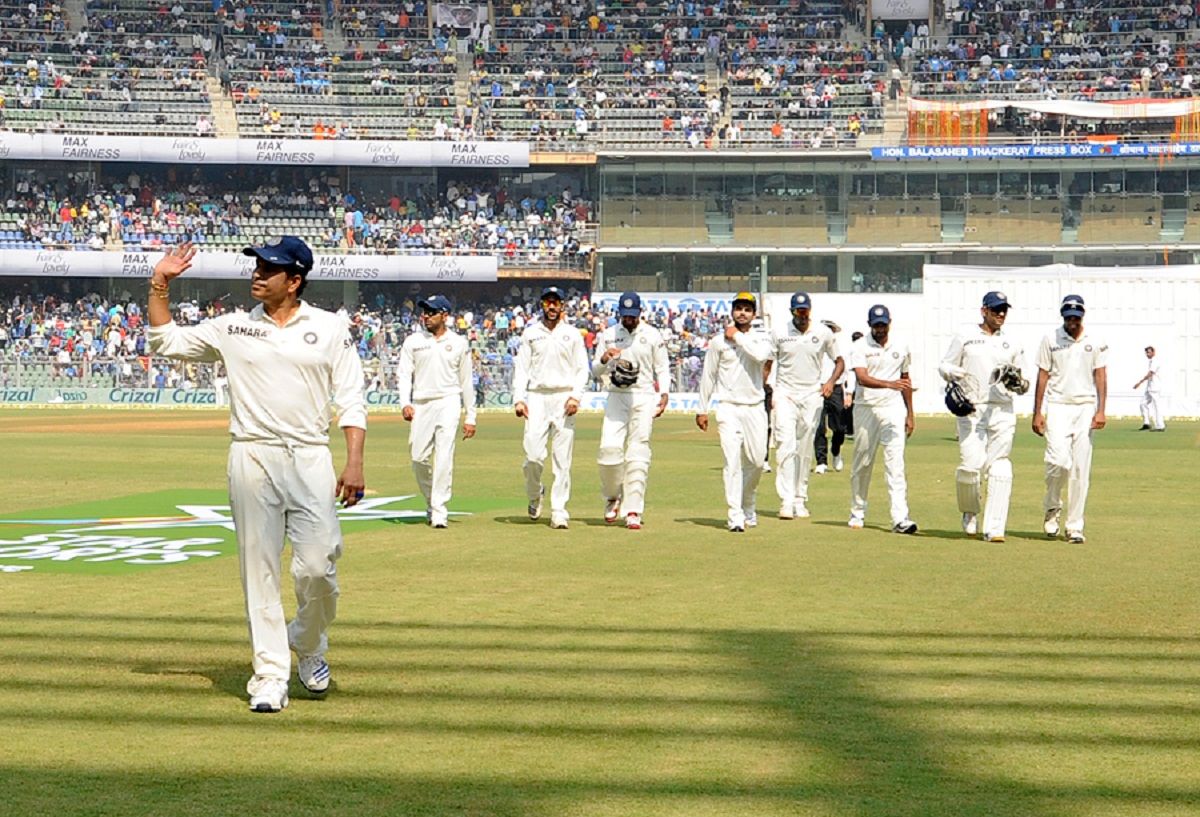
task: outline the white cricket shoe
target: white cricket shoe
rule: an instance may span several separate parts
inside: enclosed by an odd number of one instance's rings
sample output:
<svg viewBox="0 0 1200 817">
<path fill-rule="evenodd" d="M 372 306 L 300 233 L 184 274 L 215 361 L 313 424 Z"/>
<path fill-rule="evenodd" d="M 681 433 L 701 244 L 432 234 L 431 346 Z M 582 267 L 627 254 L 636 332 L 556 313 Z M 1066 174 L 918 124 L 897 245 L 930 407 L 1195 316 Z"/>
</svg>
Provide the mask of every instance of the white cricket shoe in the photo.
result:
<svg viewBox="0 0 1200 817">
<path fill-rule="evenodd" d="M 893 532 L 903 534 L 914 534 L 917 532 L 918 528 L 917 524 L 910 519 L 905 519 L 893 525 Z"/>
<path fill-rule="evenodd" d="M 744 525 L 746 529 L 757 527 L 758 521 L 756 513 L 749 513 L 751 514 L 746 514 L 745 518 Z"/>
<path fill-rule="evenodd" d="M 309 692 L 313 694 L 322 694 L 328 691 L 330 684 L 330 667 L 322 655 L 298 656 L 297 671 L 301 685 Z"/>
<path fill-rule="evenodd" d="M 1047 537 L 1056 538 L 1060 531 L 1059 518 L 1060 509 L 1053 509 L 1046 512 L 1044 520 L 1043 529 Z"/>
<path fill-rule="evenodd" d="M 823 463 L 816 465 L 814 473 L 819 475 L 824 474 L 828 471 L 827 465 Z"/>
<path fill-rule="evenodd" d="M 627 529 L 638 530 L 642 528 L 642 519 L 640 514 L 636 513 L 629 513 L 626 517 L 625 525 Z"/>
<path fill-rule="evenodd" d="M 538 497 L 529 501 L 527 509 L 530 520 L 537 520 L 542 516 L 544 493 L 544 486 L 540 488 Z"/>
<path fill-rule="evenodd" d="M 795 518 L 809 518 L 811 515 L 804 502 L 798 500 L 794 505 Z"/>
<path fill-rule="evenodd" d="M 965 534 L 969 536 L 975 536 L 978 531 L 977 515 L 969 512 L 962 513 L 962 528 Z"/>
<path fill-rule="evenodd" d="M 731 522 L 727 524 L 727 528 L 730 532 L 741 533 L 745 531 L 744 525 L 732 523 Z"/>
<path fill-rule="evenodd" d="M 836 472 L 841 472 L 844 468 L 844 460 L 842 454 L 837 454 L 834 459 L 833 467 Z"/>
<path fill-rule="evenodd" d="M 1083 544 L 1086 542 L 1086 538 L 1082 532 L 1083 531 L 1067 530 L 1067 542 L 1073 544 Z"/>
<path fill-rule="evenodd" d="M 864 528 L 865 521 L 863 517 L 852 513 L 848 522 L 848 527 L 852 529 L 859 530 Z"/>
<path fill-rule="evenodd" d="M 985 532 L 982 538 L 984 542 L 995 543 L 1001 543 L 1005 542 L 1005 534 L 989 533 Z"/>
<path fill-rule="evenodd" d="M 621 500 L 618 498 L 608 498 L 606 502 L 604 514 L 604 520 L 606 524 L 612 524 L 616 522 L 619 516 Z"/>
<path fill-rule="evenodd" d="M 247 683 L 247 691 L 249 695 L 249 707 L 253 712 L 262 713 L 277 713 L 288 706 L 288 699 L 287 682 L 277 679 L 256 675 Z"/>
<path fill-rule="evenodd" d="M 772 473 L 772 468 L 768 460 L 764 464 L 762 469 L 764 473 Z"/>
<path fill-rule="evenodd" d="M 787 503 L 782 503 L 776 518 L 783 520 L 789 520 L 795 517 L 794 509 L 792 505 Z"/>
<path fill-rule="evenodd" d="M 552 514 L 550 527 L 553 529 L 559 529 L 564 530 L 568 529 L 568 517 L 564 514 Z"/>
</svg>

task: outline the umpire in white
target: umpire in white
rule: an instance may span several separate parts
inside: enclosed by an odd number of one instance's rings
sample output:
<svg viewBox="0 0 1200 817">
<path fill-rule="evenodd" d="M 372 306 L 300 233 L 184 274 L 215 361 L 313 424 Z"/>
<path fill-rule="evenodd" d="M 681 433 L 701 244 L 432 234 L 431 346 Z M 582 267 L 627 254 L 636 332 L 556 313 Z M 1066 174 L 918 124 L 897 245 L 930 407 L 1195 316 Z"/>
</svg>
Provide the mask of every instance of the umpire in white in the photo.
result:
<svg viewBox="0 0 1200 817">
<path fill-rule="evenodd" d="M 597 345 L 591 373 L 608 388 L 598 456 L 601 489 L 605 502 L 604 522 L 612 525 L 624 512 L 626 528 L 637 529 L 642 527 L 647 477 L 651 457 L 650 436 L 654 419 L 662 415 L 668 405 L 670 378 L 665 340 L 659 331 L 641 320 L 642 302 L 637 292 L 625 292 L 620 297 L 617 308 L 619 323 L 603 330 Z"/>
<path fill-rule="evenodd" d="M 328 627 L 335 617 L 338 592 L 335 563 L 343 547 L 335 504 L 338 498 L 351 506 L 364 496 L 363 458 L 366 418 L 362 367 L 343 319 L 300 300 L 314 258 L 309 247 L 298 237 L 286 236 L 243 251 L 257 259 L 250 292 L 261 303 L 248 313 L 232 312 L 189 328 L 175 325 L 169 309 L 169 282 L 189 269 L 196 250 L 183 243 L 159 260 L 152 274 L 148 311 L 150 348 L 159 355 L 190 360 L 223 360 L 229 374 L 231 446 L 228 467 L 230 502 L 238 544 L 252 650 L 253 675 L 247 686 L 253 712 L 277 712 L 288 705 L 289 647 L 297 653 L 299 681 L 313 694 L 328 691 L 331 673 L 325 659 Z M 285 538 L 291 541 L 297 611 L 293 622 L 286 624 L 281 597 L 281 561 Z M 337 477 L 328 445 L 331 400 L 346 438 L 347 462 Z"/>
<path fill-rule="evenodd" d="M 897 533 L 914 534 L 918 526 L 909 516 L 904 456 L 906 439 L 915 430 L 910 373 L 911 355 L 907 344 L 890 337 L 891 313 L 885 305 L 874 305 L 868 311 L 869 334 L 855 343 L 851 355 L 851 364 L 857 379 L 853 410 L 855 438 L 851 477 L 852 504 L 848 526 L 853 529 L 864 528 L 868 496 L 877 448 L 883 446 L 885 472 L 891 503 L 892 530 Z"/>
<path fill-rule="evenodd" d="M 733 297 L 731 320 L 722 333 L 711 338 L 705 355 L 700 384 L 700 410 L 694 420 L 702 431 L 708 430 L 708 407 L 713 396 L 718 400 L 716 419 L 724 461 L 723 476 L 724 492 L 727 505 L 727 529 L 738 533 L 757 525 L 756 493 L 767 454 L 768 418 L 764 409 L 764 365 L 772 355 L 771 340 L 769 334 L 752 326 L 757 308 L 757 299 L 751 292 L 739 292 Z"/>
<path fill-rule="evenodd" d="M 811 322 L 812 300 L 806 292 L 796 292 L 790 299 L 792 319 L 787 325 L 774 331 L 772 338 L 774 360 L 766 363 L 766 377 L 774 367 L 776 383 L 771 397 L 777 453 L 776 488 L 780 499 L 779 519 L 807 518 L 810 514 L 807 507 L 809 472 L 814 453 L 813 442 L 825 400 L 830 396 L 845 367 L 832 331 L 826 326 Z M 834 364 L 830 378 L 822 381 L 822 364 L 827 359 Z"/>
<path fill-rule="evenodd" d="M 398 390 L 403 419 L 412 423 L 409 440 L 413 471 L 420 490 L 426 501 L 428 522 L 435 529 L 445 529 L 448 523 L 448 504 L 452 491 L 454 450 L 460 417 L 465 413 L 462 431 L 464 440 L 474 437 L 476 429 L 476 413 L 470 349 L 467 340 L 448 328 L 447 321 L 451 308 L 449 300 L 440 294 L 419 301 L 421 329 L 409 335 L 402 344 L 398 369 Z"/>
<path fill-rule="evenodd" d="M 978 533 L 978 515 L 983 512 L 983 539 L 992 542 L 1004 542 L 1014 472 L 1010 458 L 1016 427 L 1012 390 L 1005 386 L 1001 373 L 1009 366 L 1019 370 L 1024 366 L 1023 354 L 1019 346 L 1003 329 L 1010 306 L 1006 295 L 998 290 L 984 294 L 981 309 L 982 322 L 956 333 L 939 365 L 939 373 L 947 382 L 959 384 L 975 411 L 957 419 L 960 461 L 956 474 L 957 500 L 964 532 L 971 537 Z M 1024 394 L 1029 384 L 1020 378 L 1016 393 Z M 981 491 L 986 483 L 987 504 L 981 506 Z"/>
<path fill-rule="evenodd" d="M 541 294 L 542 320 L 529 324 L 523 332 L 515 362 L 512 389 L 516 416 L 526 419 L 523 442 L 525 455 L 523 470 L 529 502 L 528 513 L 531 520 L 538 520 L 542 513 L 544 490 L 542 480 L 547 449 L 550 445 L 554 477 L 551 493 L 551 529 L 567 529 L 569 520 L 567 505 L 570 495 L 575 416 L 591 376 L 590 365 L 580 332 L 563 319 L 563 293 L 556 287 L 547 287 Z"/>
<path fill-rule="evenodd" d="M 1106 369 L 1107 345 L 1084 331 L 1083 322 L 1085 311 L 1083 297 L 1068 294 L 1060 306 L 1063 325 L 1042 339 L 1037 356 L 1038 374 L 1035 392 L 1032 431 L 1046 439 L 1046 483 L 1044 531 L 1052 539 L 1059 535 L 1064 489 L 1068 493 L 1065 526 L 1068 542 L 1084 544 L 1084 512 L 1089 488 L 1093 432 L 1106 426 L 1107 373 Z"/>
</svg>

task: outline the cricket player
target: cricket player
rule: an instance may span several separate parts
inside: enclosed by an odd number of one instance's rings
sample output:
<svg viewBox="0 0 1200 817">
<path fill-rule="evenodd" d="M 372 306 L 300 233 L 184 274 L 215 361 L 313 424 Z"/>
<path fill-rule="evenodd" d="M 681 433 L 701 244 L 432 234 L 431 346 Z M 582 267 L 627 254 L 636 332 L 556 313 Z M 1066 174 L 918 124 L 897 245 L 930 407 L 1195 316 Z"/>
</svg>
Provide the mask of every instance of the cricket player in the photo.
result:
<svg viewBox="0 0 1200 817">
<path fill-rule="evenodd" d="M 551 529 L 567 529 L 569 520 L 567 505 L 570 496 L 571 478 L 570 474 L 576 414 L 591 375 L 591 370 L 580 332 L 563 319 L 563 293 L 554 286 L 545 288 L 541 295 L 542 317 L 525 328 L 516 357 L 512 389 L 516 416 L 526 420 L 524 436 L 525 463 L 523 468 L 528 499 L 528 513 L 531 520 L 538 520 L 542 513 L 544 490 L 542 479 L 547 450 L 550 445 L 554 479 L 551 490 Z"/>
<path fill-rule="evenodd" d="M 1004 542 L 1013 478 L 1011 455 L 1016 425 L 1013 403 L 1014 393 L 995 376 L 1002 366 L 1024 367 L 1024 357 L 1021 348 L 1003 329 L 1010 305 L 1004 292 L 990 291 L 984 295 L 980 309 L 981 323 L 956 333 L 937 370 L 947 382 L 958 383 L 976 409 L 972 414 L 957 418 L 960 461 L 956 474 L 957 501 L 964 532 L 970 537 L 978 533 L 982 488 L 986 485 L 987 501 L 983 506 L 983 540 L 991 542 Z"/>
<path fill-rule="evenodd" d="M 447 505 L 451 497 L 454 449 L 460 416 L 464 410 L 466 415 L 462 427 L 463 439 L 475 436 L 476 416 L 471 355 L 467 339 L 447 328 L 447 321 L 451 308 L 449 300 L 440 294 L 418 301 L 422 329 L 408 336 L 402 344 L 398 369 L 398 389 L 403 418 L 411 423 L 410 450 L 413 471 L 420 490 L 426 501 L 428 522 L 434 529 L 445 529 L 449 523 Z"/>
<path fill-rule="evenodd" d="M 1107 375 L 1106 370 L 1107 345 L 1084 332 L 1083 321 L 1085 310 L 1083 297 L 1068 294 L 1063 300 L 1060 309 L 1063 325 L 1043 338 L 1037 356 L 1038 374 L 1035 392 L 1032 431 L 1046 439 L 1046 485 L 1044 531 L 1048 537 L 1055 538 L 1059 535 L 1064 487 L 1067 493 L 1066 534 L 1068 542 L 1084 544 L 1084 514 L 1089 484 L 1092 449 L 1092 433 L 1106 426 Z"/>
<path fill-rule="evenodd" d="M 724 461 L 723 477 L 728 530 L 739 533 L 757 525 L 756 493 L 766 455 L 768 418 L 763 409 L 765 364 L 771 357 L 771 337 L 766 331 L 753 329 L 751 325 L 756 313 L 758 299 L 750 292 L 738 292 L 734 298 L 731 311 L 732 320 L 721 333 L 711 339 L 705 356 L 700 385 L 700 411 L 694 420 L 702 431 L 708 430 L 708 407 L 712 398 L 717 397 L 717 424 Z"/>
<path fill-rule="evenodd" d="M 665 340 L 657 329 L 641 320 L 642 302 L 637 292 L 624 292 L 618 302 L 619 323 L 604 330 L 596 345 L 592 374 L 607 385 L 607 395 L 598 458 L 601 488 L 605 501 L 604 521 L 612 525 L 624 511 L 626 528 L 639 530 L 643 523 L 645 493 L 651 450 L 649 442 L 653 421 L 663 414 L 668 404 L 670 377 Z"/>
<path fill-rule="evenodd" d="M 230 503 L 237 539 L 252 651 L 253 675 L 247 686 L 251 710 L 264 713 L 278 712 L 288 705 L 289 648 L 297 653 L 299 680 L 309 692 L 321 694 L 330 686 L 327 629 L 335 617 L 338 588 L 335 565 L 343 546 L 335 504 L 338 498 L 349 507 L 364 496 L 363 457 L 366 422 L 363 370 L 344 320 L 300 299 L 314 261 L 310 249 L 299 237 L 283 236 L 243 251 L 256 259 L 250 293 L 260 304 L 250 311 L 229 313 L 194 326 L 177 327 L 169 310 L 169 283 L 189 268 L 196 250 L 186 242 L 165 255 L 153 269 L 148 311 L 150 348 L 157 354 L 185 360 L 222 360 L 228 372 L 231 443 L 228 467 Z M 297 610 L 292 623 L 286 625 L 281 596 L 281 561 L 285 537 L 291 542 Z M 328 445 L 331 400 L 346 438 L 347 462 L 337 477 Z"/>
<path fill-rule="evenodd" d="M 848 526 L 853 529 L 863 529 L 865 522 L 868 496 L 877 448 L 883 445 L 885 473 L 891 502 L 892 531 L 897 533 L 914 534 L 918 526 L 909 516 L 904 457 L 906 439 L 915 430 L 910 373 L 911 355 L 906 343 L 890 338 L 891 313 L 885 305 L 874 305 L 868 311 L 869 334 L 855 343 L 851 353 L 851 364 L 857 380 L 853 409 L 855 443 L 851 469 L 852 506 Z"/>
<path fill-rule="evenodd" d="M 1133 385 L 1135 390 L 1144 384 L 1145 388 L 1142 401 L 1140 406 L 1143 423 L 1139 431 L 1165 432 L 1165 425 L 1160 398 L 1161 392 L 1161 379 L 1159 375 L 1159 362 L 1156 357 L 1156 349 L 1152 346 L 1147 346 L 1144 351 L 1148 361 L 1148 370 L 1145 376 Z"/>
<path fill-rule="evenodd" d="M 837 380 L 842 376 L 845 366 L 832 331 L 827 326 L 811 321 L 811 298 L 806 292 L 795 292 L 790 301 L 792 320 L 772 333 L 773 359 L 765 363 L 765 377 L 774 369 L 776 378 L 772 402 L 776 445 L 776 489 L 780 499 L 779 519 L 806 518 L 810 516 L 807 506 L 809 472 L 814 453 L 813 441 L 825 400 L 832 395 Z M 822 366 L 826 359 L 833 363 L 832 375 L 822 380 Z"/>
<path fill-rule="evenodd" d="M 841 376 L 835 379 L 831 394 L 825 398 L 821 414 L 818 418 L 813 440 L 814 454 L 817 463 L 812 473 L 819 475 L 826 473 L 830 467 L 840 473 L 844 467 L 844 460 L 841 452 L 850 426 L 850 413 L 854 384 L 853 371 L 844 365 Z M 841 327 L 833 321 L 823 320 L 822 324 L 830 329 L 844 364 L 843 346 L 844 338 L 841 334 Z M 822 361 L 821 380 L 831 379 L 835 363 L 826 359 Z M 826 439 L 826 427 L 831 431 L 831 440 Z"/>
</svg>

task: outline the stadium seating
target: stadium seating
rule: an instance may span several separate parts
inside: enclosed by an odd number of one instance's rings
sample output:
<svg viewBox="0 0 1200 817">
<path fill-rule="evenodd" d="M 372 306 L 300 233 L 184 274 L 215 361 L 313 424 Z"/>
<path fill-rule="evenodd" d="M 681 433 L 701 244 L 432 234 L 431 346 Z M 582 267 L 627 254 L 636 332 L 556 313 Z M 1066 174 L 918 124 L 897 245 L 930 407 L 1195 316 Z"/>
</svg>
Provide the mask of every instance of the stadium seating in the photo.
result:
<svg viewBox="0 0 1200 817">
<path fill-rule="evenodd" d="M 851 200 L 847 208 L 846 243 L 854 245 L 923 243 L 936 243 L 941 241 L 941 222 L 940 199 L 884 199 L 876 201 Z"/>
</svg>

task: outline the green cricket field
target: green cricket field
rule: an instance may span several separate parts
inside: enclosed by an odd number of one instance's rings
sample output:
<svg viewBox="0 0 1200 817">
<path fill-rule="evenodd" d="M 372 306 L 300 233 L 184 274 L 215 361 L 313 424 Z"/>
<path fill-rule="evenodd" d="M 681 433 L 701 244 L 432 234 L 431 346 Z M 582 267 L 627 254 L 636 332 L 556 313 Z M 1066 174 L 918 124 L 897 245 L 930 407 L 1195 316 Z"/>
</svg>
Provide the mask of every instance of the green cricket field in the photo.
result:
<svg viewBox="0 0 1200 817">
<path fill-rule="evenodd" d="M 575 449 L 570 530 L 558 531 L 526 518 L 519 421 L 510 415 L 482 414 L 477 438 L 458 444 L 450 529 L 429 529 L 408 463 L 405 423 L 396 415 L 373 416 L 367 442 L 367 502 L 359 514 L 345 513 L 340 610 L 331 632 L 332 692 L 317 700 L 292 681 L 292 704 L 279 715 L 253 714 L 245 704 L 249 653 L 236 556 L 225 504 L 226 417 L 209 411 L 0 410 L 0 460 L 6 480 L 0 507 L 0 815 L 191 817 L 338 815 L 497 817 L 696 817 L 707 815 L 858 817 L 1157 817 L 1200 814 L 1200 578 L 1195 489 L 1188 469 L 1200 453 L 1200 423 L 1173 422 L 1165 434 L 1137 433 L 1137 421 L 1115 419 L 1097 435 L 1084 546 L 1042 535 L 1043 445 L 1020 420 L 1007 542 L 968 540 L 960 530 L 953 480 L 958 453 L 950 417 L 920 417 L 907 451 L 909 495 L 918 536 L 890 533 L 882 462 L 877 463 L 866 530 L 848 530 L 849 470 L 811 477 L 810 520 L 779 521 L 772 473 L 759 488 L 759 527 L 738 535 L 725 531 L 718 436 L 698 431 L 688 416 L 666 416 L 655 427 L 645 526 L 640 532 L 604 524 L 595 463 L 600 417 L 580 416 Z"/>
</svg>

